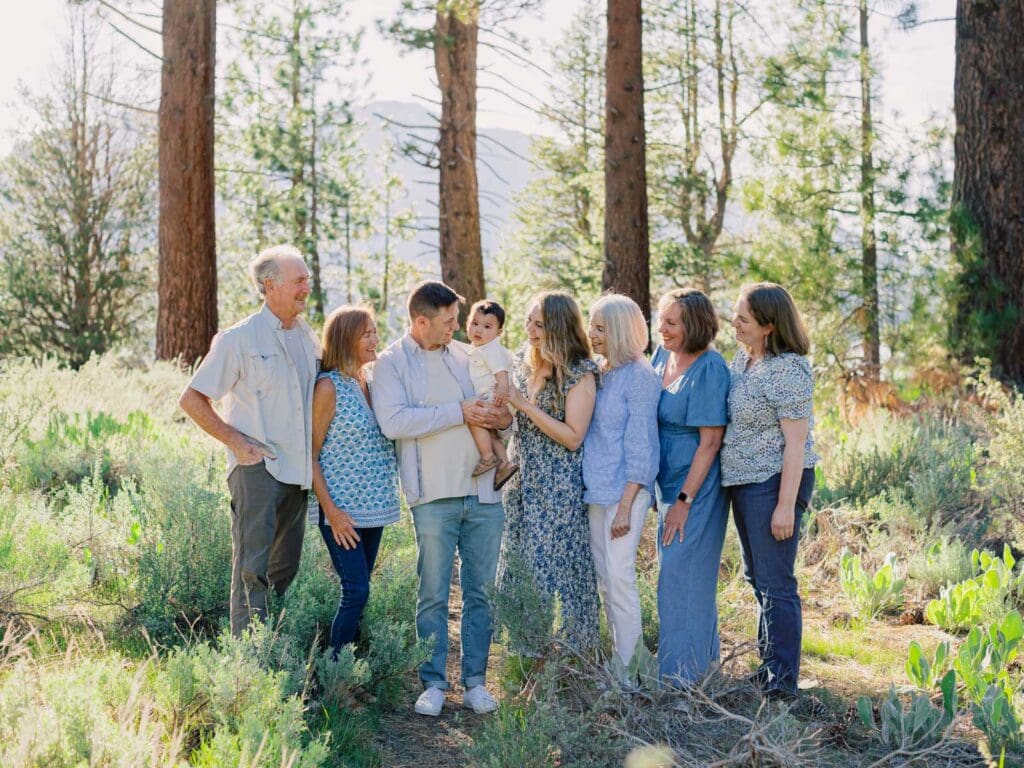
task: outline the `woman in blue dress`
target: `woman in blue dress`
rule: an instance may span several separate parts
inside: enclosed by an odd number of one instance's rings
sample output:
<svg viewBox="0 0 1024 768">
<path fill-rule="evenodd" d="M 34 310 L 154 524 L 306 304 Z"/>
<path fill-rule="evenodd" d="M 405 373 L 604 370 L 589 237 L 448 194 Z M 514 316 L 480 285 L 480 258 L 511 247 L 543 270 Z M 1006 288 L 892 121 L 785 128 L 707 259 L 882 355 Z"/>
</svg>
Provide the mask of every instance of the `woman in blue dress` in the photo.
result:
<svg viewBox="0 0 1024 768">
<path fill-rule="evenodd" d="M 728 499 L 721 486 L 718 454 L 727 422 L 727 405 L 730 382 L 729 369 L 721 355 L 710 347 L 718 331 L 718 321 L 709 298 L 699 290 L 683 289 L 669 292 L 659 302 L 661 346 L 654 353 L 651 364 L 661 378 L 663 388 L 658 407 L 660 462 L 656 485 L 658 509 L 661 564 L 658 587 L 659 637 L 658 651 L 661 680 L 670 685 L 696 681 L 706 673 L 710 664 L 720 658 L 716 603 L 718 575 L 728 515 Z"/>
<path fill-rule="evenodd" d="M 400 509 L 397 461 L 393 443 L 383 436 L 370 406 L 368 365 L 375 360 L 378 337 L 373 315 L 366 309 L 346 305 L 335 310 L 324 324 L 322 343 L 323 353 L 322 370 L 314 389 L 312 427 L 313 487 L 319 510 L 312 509 L 342 585 L 339 605 L 331 627 L 330 644 L 336 655 L 341 646 L 355 641 L 362 613 L 369 597 L 370 581 L 384 526 L 398 522 Z"/>
</svg>

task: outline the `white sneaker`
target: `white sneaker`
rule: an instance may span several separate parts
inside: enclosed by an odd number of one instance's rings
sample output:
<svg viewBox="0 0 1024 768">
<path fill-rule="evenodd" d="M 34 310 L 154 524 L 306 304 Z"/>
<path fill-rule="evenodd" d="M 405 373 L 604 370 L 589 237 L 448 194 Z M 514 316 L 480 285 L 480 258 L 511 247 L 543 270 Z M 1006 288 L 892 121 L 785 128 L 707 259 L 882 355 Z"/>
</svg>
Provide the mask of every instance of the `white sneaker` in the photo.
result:
<svg viewBox="0 0 1024 768">
<path fill-rule="evenodd" d="M 465 692 L 463 698 L 463 706 L 470 708 L 477 714 L 485 714 L 490 713 L 496 710 L 498 705 L 494 698 L 483 685 L 476 685 Z"/>
<path fill-rule="evenodd" d="M 429 687 L 418 697 L 414 708 L 416 713 L 434 717 L 438 716 L 441 712 L 445 699 L 445 692 L 441 689 L 437 687 Z"/>
</svg>

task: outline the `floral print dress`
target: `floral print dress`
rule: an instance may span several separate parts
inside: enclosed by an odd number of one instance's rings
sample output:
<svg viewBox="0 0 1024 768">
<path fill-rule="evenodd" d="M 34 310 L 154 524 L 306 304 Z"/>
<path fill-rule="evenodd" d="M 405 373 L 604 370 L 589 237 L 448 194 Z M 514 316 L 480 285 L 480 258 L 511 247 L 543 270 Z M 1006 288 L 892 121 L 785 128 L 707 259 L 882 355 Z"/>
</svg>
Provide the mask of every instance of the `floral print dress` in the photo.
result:
<svg viewBox="0 0 1024 768">
<path fill-rule="evenodd" d="M 524 414 L 517 411 L 515 415 L 516 432 L 510 448 L 510 460 L 519 464 L 521 470 L 507 485 L 504 492 L 506 527 L 498 578 L 499 590 L 511 595 L 520 587 L 518 579 L 528 578 L 549 606 L 556 595 L 561 603 L 562 620 L 561 638 L 577 649 L 595 648 L 598 642 L 598 599 L 596 577 L 589 541 L 589 526 L 585 503 L 582 470 L 583 448 L 571 451 L 549 438 Z M 585 359 L 571 364 L 562 388 L 561 406 L 556 401 L 556 384 L 550 379 L 538 394 L 536 404 L 547 413 L 560 421 L 565 417 L 564 398 L 587 372 L 599 379 L 599 369 L 594 361 Z M 528 375 L 522 354 L 518 353 L 511 382 L 526 396 Z"/>
</svg>

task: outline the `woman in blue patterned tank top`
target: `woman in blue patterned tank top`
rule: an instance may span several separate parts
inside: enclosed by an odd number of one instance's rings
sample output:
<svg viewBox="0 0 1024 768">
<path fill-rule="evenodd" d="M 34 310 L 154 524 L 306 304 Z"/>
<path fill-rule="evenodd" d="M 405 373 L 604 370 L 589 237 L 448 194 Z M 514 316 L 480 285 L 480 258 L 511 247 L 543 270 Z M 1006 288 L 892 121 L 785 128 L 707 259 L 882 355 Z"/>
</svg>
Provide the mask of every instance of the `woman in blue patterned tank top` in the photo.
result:
<svg viewBox="0 0 1024 768">
<path fill-rule="evenodd" d="M 397 461 L 393 443 L 383 436 L 370 406 L 368 383 L 368 364 L 375 360 L 379 341 L 373 315 L 365 309 L 343 305 L 329 316 L 323 328 L 323 370 L 316 383 L 313 400 L 313 489 L 320 509 L 317 516 L 320 530 L 341 581 L 341 599 L 331 628 L 330 643 L 336 655 L 341 646 L 355 641 L 361 616 L 369 596 L 369 583 L 384 526 L 398 522 L 400 506 Z"/>
</svg>

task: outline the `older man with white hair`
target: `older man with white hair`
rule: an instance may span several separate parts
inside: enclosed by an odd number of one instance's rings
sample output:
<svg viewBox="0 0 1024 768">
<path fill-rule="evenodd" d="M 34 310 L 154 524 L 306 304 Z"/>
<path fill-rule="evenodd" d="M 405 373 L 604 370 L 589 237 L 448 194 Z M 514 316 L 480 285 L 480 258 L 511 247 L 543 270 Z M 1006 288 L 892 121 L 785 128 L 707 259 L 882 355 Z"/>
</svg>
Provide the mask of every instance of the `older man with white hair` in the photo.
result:
<svg viewBox="0 0 1024 768">
<path fill-rule="evenodd" d="M 282 595 L 297 573 L 301 554 L 308 493 L 312 481 L 311 414 L 313 392 L 321 355 L 318 339 L 302 317 L 310 291 L 309 272 L 301 253 L 293 246 L 281 245 L 263 250 L 250 265 L 251 278 L 264 301 L 262 309 L 214 337 L 211 348 L 178 401 L 181 408 L 205 431 L 225 445 L 232 515 L 232 564 L 230 620 L 232 634 L 239 635 L 253 618 L 266 619 L 268 588 Z M 220 400 L 221 415 L 212 405 Z"/>
</svg>

